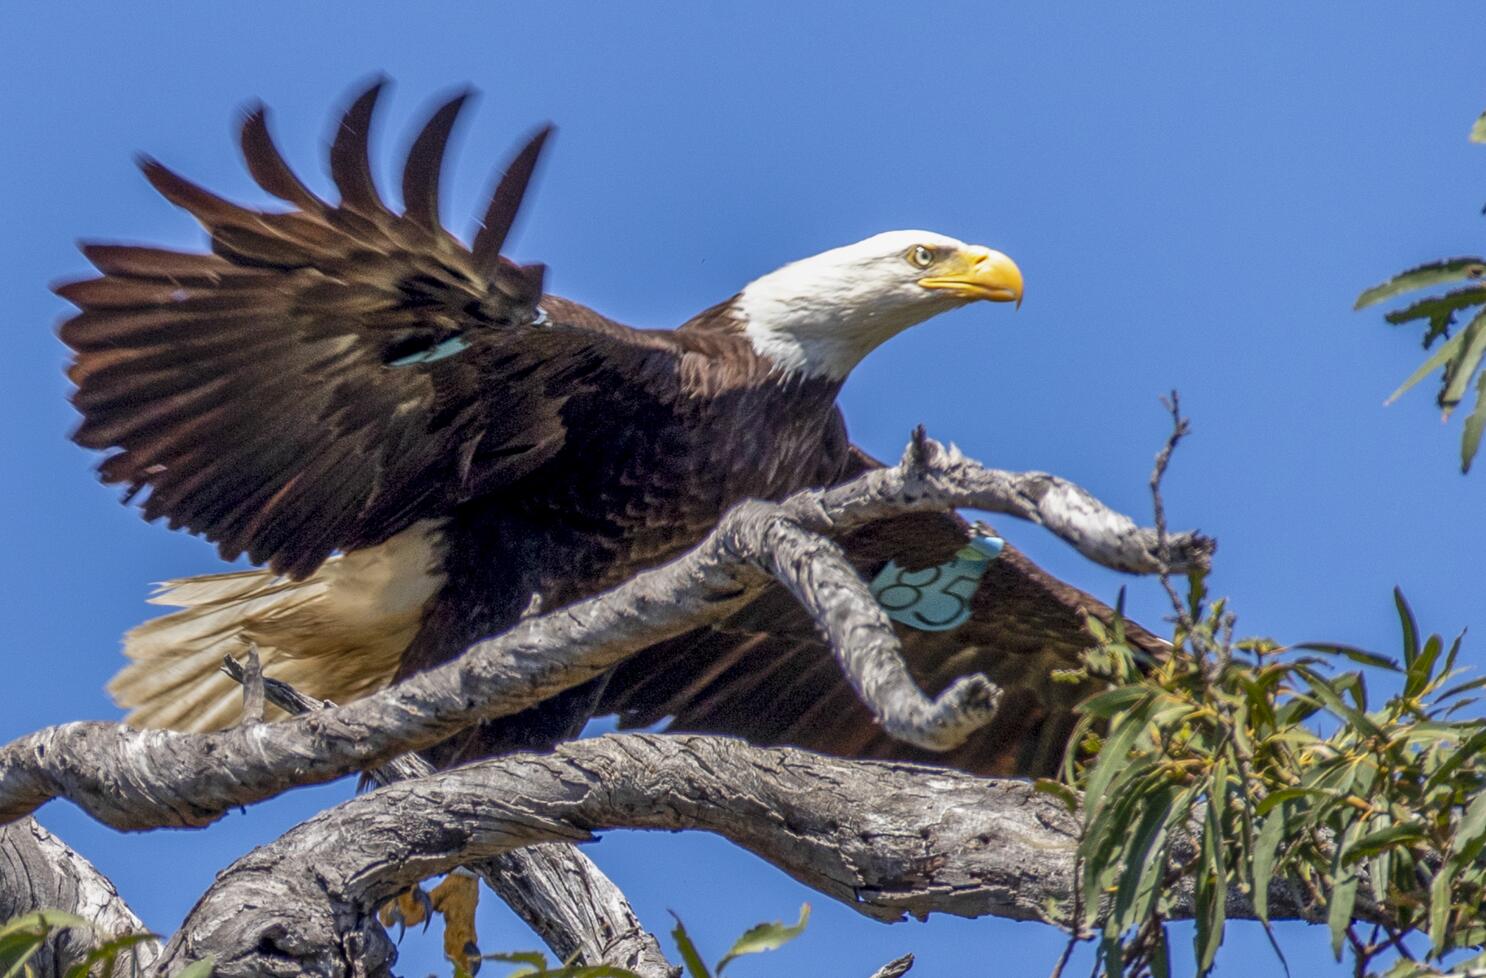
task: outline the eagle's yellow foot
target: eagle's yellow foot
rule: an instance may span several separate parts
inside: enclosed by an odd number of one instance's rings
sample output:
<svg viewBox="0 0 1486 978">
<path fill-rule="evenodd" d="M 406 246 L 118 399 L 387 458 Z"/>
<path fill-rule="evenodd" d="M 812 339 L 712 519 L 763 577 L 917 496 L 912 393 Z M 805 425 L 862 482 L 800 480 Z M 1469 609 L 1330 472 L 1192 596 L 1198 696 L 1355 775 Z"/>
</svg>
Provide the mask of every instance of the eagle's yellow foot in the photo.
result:
<svg viewBox="0 0 1486 978">
<path fill-rule="evenodd" d="M 468 974 L 473 975 L 479 969 L 480 961 L 475 922 L 479 893 L 479 879 L 460 868 L 447 875 L 442 882 L 429 893 L 420 886 L 415 886 L 391 899 L 380 910 L 378 916 L 384 926 L 400 926 L 399 938 L 406 928 L 423 924 L 425 928 L 432 915 L 437 914 L 444 920 L 443 945 L 445 956 Z"/>
</svg>

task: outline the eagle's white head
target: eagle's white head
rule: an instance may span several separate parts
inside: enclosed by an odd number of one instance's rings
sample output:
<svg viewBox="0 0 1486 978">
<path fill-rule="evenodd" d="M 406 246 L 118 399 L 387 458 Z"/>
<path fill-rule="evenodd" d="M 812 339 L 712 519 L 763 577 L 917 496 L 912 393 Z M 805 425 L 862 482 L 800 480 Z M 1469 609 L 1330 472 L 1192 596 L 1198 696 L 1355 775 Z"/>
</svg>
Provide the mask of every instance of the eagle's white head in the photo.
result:
<svg viewBox="0 0 1486 978">
<path fill-rule="evenodd" d="M 928 231 L 907 230 L 887 232 L 789 264 L 746 285 L 735 302 L 754 349 L 787 373 L 842 379 L 872 350 L 896 334 L 931 317 L 976 300 L 1021 302 L 1024 281 L 1015 262 L 1000 252 Z"/>
</svg>

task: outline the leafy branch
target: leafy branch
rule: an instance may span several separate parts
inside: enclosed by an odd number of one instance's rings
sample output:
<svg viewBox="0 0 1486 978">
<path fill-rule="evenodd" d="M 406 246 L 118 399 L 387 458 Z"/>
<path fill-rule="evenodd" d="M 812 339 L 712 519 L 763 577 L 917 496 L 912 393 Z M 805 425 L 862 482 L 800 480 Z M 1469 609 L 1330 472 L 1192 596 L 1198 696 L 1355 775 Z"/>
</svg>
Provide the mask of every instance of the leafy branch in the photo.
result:
<svg viewBox="0 0 1486 978">
<path fill-rule="evenodd" d="M 1486 354 L 1486 306 L 1486 257 L 1459 257 L 1428 263 L 1408 270 L 1362 293 L 1355 302 L 1356 310 L 1371 306 L 1423 289 L 1458 282 L 1472 283 L 1464 287 L 1422 299 L 1384 316 L 1389 325 L 1425 322 L 1424 347 L 1427 351 L 1439 340 L 1445 341 L 1386 401 L 1391 403 L 1437 369 L 1442 371 L 1441 389 L 1436 398 L 1446 421 L 1463 399 Z M 1461 451 L 1462 471 L 1468 472 L 1486 429 L 1486 373 L 1480 373 L 1475 384 L 1476 402 L 1465 424 Z M 1486 113 L 1475 122 L 1470 135 L 1471 141 L 1486 143 Z M 1451 336 L 1458 315 L 1471 315 L 1465 328 Z"/>
<path fill-rule="evenodd" d="M 1412 959 L 1405 937 L 1425 934 L 1433 962 L 1486 942 L 1486 721 L 1459 717 L 1486 679 L 1461 679 L 1456 667 L 1462 639 L 1423 638 L 1408 604 L 1396 593 L 1402 636 L 1401 660 L 1334 643 L 1283 649 L 1266 639 L 1233 640 L 1233 617 L 1222 600 L 1206 606 L 1199 578 L 1168 657 L 1148 662 L 1124 638 L 1121 625 L 1090 624 L 1100 642 L 1079 675 L 1108 679 L 1112 687 L 1087 701 L 1064 771 L 1065 783 L 1083 792 L 1085 829 L 1080 846 L 1082 927 L 1097 929 L 1104 975 L 1169 975 L 1168 912 L 1190 886 L 1197 908 L 1195 950 L 1200 975 L 1211 971 L 1222 939 L 1228 896 L 1235 890 L 1249 899 L 1266 928 L 1273 887 L 1294 887 L 1330 928 L 1334 953 L 1352 952 L 1359 977 L 1384 950 L 1398 951 L 1410 975 L 1438 974 Z M 1366 673 L 1350 664 L 1389 674 L 1400 688 L 1379 706 L 1370 699 Z M 1356 921 L 1374 925 L 1380 938 L 1365 940 L 1357 935 Z M 1461 967 L 1486 968 L 1486 953 Z"/>
</svg>

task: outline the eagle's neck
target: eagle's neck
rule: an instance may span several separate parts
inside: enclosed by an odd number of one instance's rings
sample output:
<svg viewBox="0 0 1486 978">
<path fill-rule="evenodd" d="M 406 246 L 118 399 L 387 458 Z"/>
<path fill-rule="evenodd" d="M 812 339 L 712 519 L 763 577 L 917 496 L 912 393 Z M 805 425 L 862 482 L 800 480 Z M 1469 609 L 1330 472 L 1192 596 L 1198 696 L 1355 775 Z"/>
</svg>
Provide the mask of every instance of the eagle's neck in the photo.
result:
<svg viewBox="0 0 1486 978">
<path fill-rule="evenodd" d="M 696 338 L 725 336 L 741 339 L 749 355 L 758 360 L 775 379 L 796 382 L 809 379 L 839 386 L 868 352 L 912 323 L 902 322 L 877 310 L 862 310 L 852 317 L 854 329 L 842 329 L 843 310 L 829 303 L 791 301 L 754 283 L 738 294 L 698 314 L 679 328 L 680 332 Z"/>
<path fill-rule="evenodd" d="M 841 382 L 867 354 L 904 329 L 953 306 L 953 300 L 932 301 L 915 285 L 907 300 L 883 283 L 895 281 L 879 267 L 879 263 L 829 261 L 837 252 L 790 264 L 750 283 L 732 300 L 735 313 L 753 349 L 786 373 Z"/>
</svg>

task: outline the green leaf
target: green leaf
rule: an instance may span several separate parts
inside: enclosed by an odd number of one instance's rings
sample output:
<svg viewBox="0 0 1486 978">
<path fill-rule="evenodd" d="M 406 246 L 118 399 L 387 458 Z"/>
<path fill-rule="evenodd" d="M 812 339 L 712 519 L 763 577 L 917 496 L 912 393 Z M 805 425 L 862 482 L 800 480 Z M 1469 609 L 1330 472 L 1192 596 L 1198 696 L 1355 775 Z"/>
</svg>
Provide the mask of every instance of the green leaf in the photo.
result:
<svg viewBox="0 0 1486 978">
<path fill-rule="evenodd" d="M 1176 785 L 1167 785 L 1152 795 L 1142 799 L 1144 810 L 1124 849 L 1123 867 L 1115 897 L 1113 915 L 1118 929 L 1135 926 L 1144 921 L 1153 910 L 1167 859 L 1164 846 L 1173 805 L 1180 790 Z"/>
<path fill-rule="evenodd" d="M 1279 847 L 1287 835 L 1288 806 L 1279 802 L 1265 819 L 1255 840 L 1251 864 L 1252 898 L 1256 915 L 1260 921 L 1268 923 L 1268 903 L 1269 889 L 1273 878 Z"/>
<path fill-rule="evenodd" d="M 1162 924 L 1157 932 L 1154 945 L 1151 951 L 1149 966 L 1151 978 L 1171 978 L 1170 957 L 1170 942 L 1168 929 L 1166 925 Z"/>
<path fill-rule="evenodd" d="M 1128 755 L 1139 735 L 1143 732 L 1144 724 L 1126 717 L 1118 723 L 1102 747 L 1086 782 L 1085 791 L 1086 805 L 1092 813 L 1101 810 L 1108 799 L 1105 792 L 1110 782 L 1129 761 Z"/>
<path fill-rule="evenodd" d="M 1349 849 L 1343 862 L 1353 864 L 1362 859 L 1369 858 L 1397 845 L 1402 842 L 1424 840 L 1426 836 L 1423 827 L 1413 822 L 1405 822 L 1385 826 L 1358 837 Z"/>
<path fill-rule="evenodd" d="M 1472 862 L 1486 845 L 1486 790 L 1476 795 L 1457 825 L 1451 843 L 1452 859 L 1459 859 Z"/>
<path fill-rule="evenodd" d="M 1360 877 L 1351 855 L 1351 850 L 1363 828 L 1363 820 L 1357 819 L 1349 825 L 1336 849 L 1333 862 L 1333 888 L 1327 899 L 1328 924 L 1331 932 L 1333 953 L 1339 961 L 1347 930 L 1351 923 Z"/>
<path fill-rule="evenodd" d="M 1195 889 L 1196 907 L 1196 932 L 1194 942 L 1199 978 L 1210 973 L 1223 938 L 1226 910 L 1227 878 L 1225 855 L 1226 844 L 1222 837 L 1217 803 L 1210 803 L 1206 811 L 1199 849 L 1199 861 L 1196 871 Z"/>
<path fill-rule="evenodd" d="M 1443 344 L 1430 356 L 1391 394 L 1385 400 L 1385 405 L 1393 403 L 1411 388 L 1436 370 L 1445 366 L 1458 352 L 1462 351 L 1480 330 L 1476 326 L 1479 316 L 1467 328 L 1458 333 Z"/>
<path fill-rule="evenodd" d="M 807 926 L 810 914 L 810 905 L 806 902 L 801 907 L 797 922 L 791 926 L 779 922 L 761 923 L 747 930 L 732 946 L 716 966 L 716 973 L 720 975 L 728 964 L 737 957 L 776 949 L 800 936 Z"/>
<path fill-rule="evenodd" d="M 1405 697 L 1418 697 L 1427 687 L 1432 677 L 1435 663 L 1444 650 L 1443 640 L 1437 635 L 1431 635 L 1426 641 L 1421 652 L 1407 668 L 1403 693 Z"/>
<path fill-rule="evenodd" d="M 1453 750 L 1450 755 L 1425 781 L 1423 788 L 1426 793 L 1440 785 L 1465 763 L 1475 761 L 1481 753 L 1486 752 L 1486 729 L 1482 729 L 1469 738 L 1459 747 Z"/>
<path fill-rule="evenodd" d="M 1478 375 L 1476 386 L 1476 404 L 1465 421 L 1461 449 L 1461 472 L 1467 474 L 1478 451 L 1483 433 L 1486 428 L 1486 371 Z"/>
<path fill-rule="evenodd" d="M 176 974 L 173 978 L 210 978 L 214 971 L 215 957 L 210 956 L 191 963 Z"/>
<path fill-rule="evenodd" d="M 1394 672 L 1401 671 L 1398 662 L 1393 658 L 1356 647 L 1337 643 L 1308 642 L 1296 645 L 1295 648 L 1322 652 L 1342 656 L 1359 664 Z"/>
<path fill-rule="evenodd" d="M 482 955 L 482 959 L 507 963 L 524 965 L 525 969 L 515 972 L 519 975 L 540 974 L 550 970 L 549 962 L 547 956 L 539 951 L 519 951 L 515 952 L 496 952 Z"/>
<path fill-rule="evenodd" d="M 1457 868 L 1453 861 L 1447 860 L 1437 871 L 1431 883 L 1428 932 L 1434 955 L 1443 954 L 1448 948 L 1448 924 L 1452 906 L 1452 885 Z"/>
<path fill-rule="evenodd" d="M 1138 702 L 1151 695 L 1150 691 L 1138 685 L 1131 685 L 1118 687 L 1091 696 L 1078 704 L 1077 711 L 1083 714 L 1106 719 L 1110 719 L 1129 710 Z"/>
<path fill-rule="evenodd" d="M 90 922 L 79 916 L 56 910 L 39 910 L 11 919 L 0 926 L 0 936 L 23 931 L 33 933 L 44 933 L 54 929 L 73 929 L 91 933 L 95 928 Z"/>
<path fill-rule="evenodd" d="M 1469 136 L 1470 141 L 1480 143 L 1486 143 L 1486 113 L 1483 113 L 1475 122 L 1472 127 Z"/>
<path fill-rule="evenodd" d="M 1461 335 L 1468 335 L 1469 339 L 1459 356 L 1450 363 L 1446 372 L 1446 384 L 1439 398 L 1439 402 L 1447 419 L 1464 396 L 1468 384 L 1486 351 L 1486 310 L 1476 314 Z"/>
<path fill-rule="evenodd" d="M 1038 778 L 1033 785 L 1034 791 L 1052 796 L 1063 802 L 1070 813 L 1077 813 L 1079 802 L 1078 794 L 1074 789 L 1060 781 L 1048 778 Z"/>
<path fill-rule="evenodd" d="M 672 935 L 690 978 L 712 978 L 712 977 L 695 946 L 687 933 L 679 916 L 671 911 L 672 916 L 676 921 L 676 927 L 672 930 Z"/>
<path fill-rule="evenodd" d="M 28 931 L 22 930 L 0 936 L 0 974 L 5 978 L 14 978 L 27 972 L 27 963 L 45 942 L 48 930 Z"/>
<path fill-rule="evenodd" d="M 1486 274 L 1486 260 L 1479 257 L 1459 257 L 1425 264 L 1408 270 L 1385 282 L 1364 291 L 1356 301 L 1354 309 L 1361 309 L 1408 292 L 1438 284 L 1480 278 Z"/>
<path fill-rule="evenodd" d="M 86 955 L 84 959 L 71 966 L 65 973 L 64 978 L 88 978 L 100 964 L 104 975 L 111 974 L 119 957 L 137 945 L 158 939 L 158 935 L 146 932 L 127 934 L 111 939 L 97 946 Z"/>
<path fill-rule="evenodd" d="M 1426 318 L 1430 324 L 1422 342 L 1426 350 L 1438 337 L 1448 335 L 1458 312 L 1486 303 L 1486 289 L 1473 286 L 1421 300 L 1403 309 L 1386 314 L 1384 320 L 1393 325 L 1400 325 Z"/>
<path fill-rule="evenodd" d="M 1406 667 L 1410 665 L 1417 656 L 1419 650 L 1417 621 L 1400 588 L 1395 587 L 1393 591 L 1394 599 L 1402 630 L 1404 661 Z"/>
</svg>

